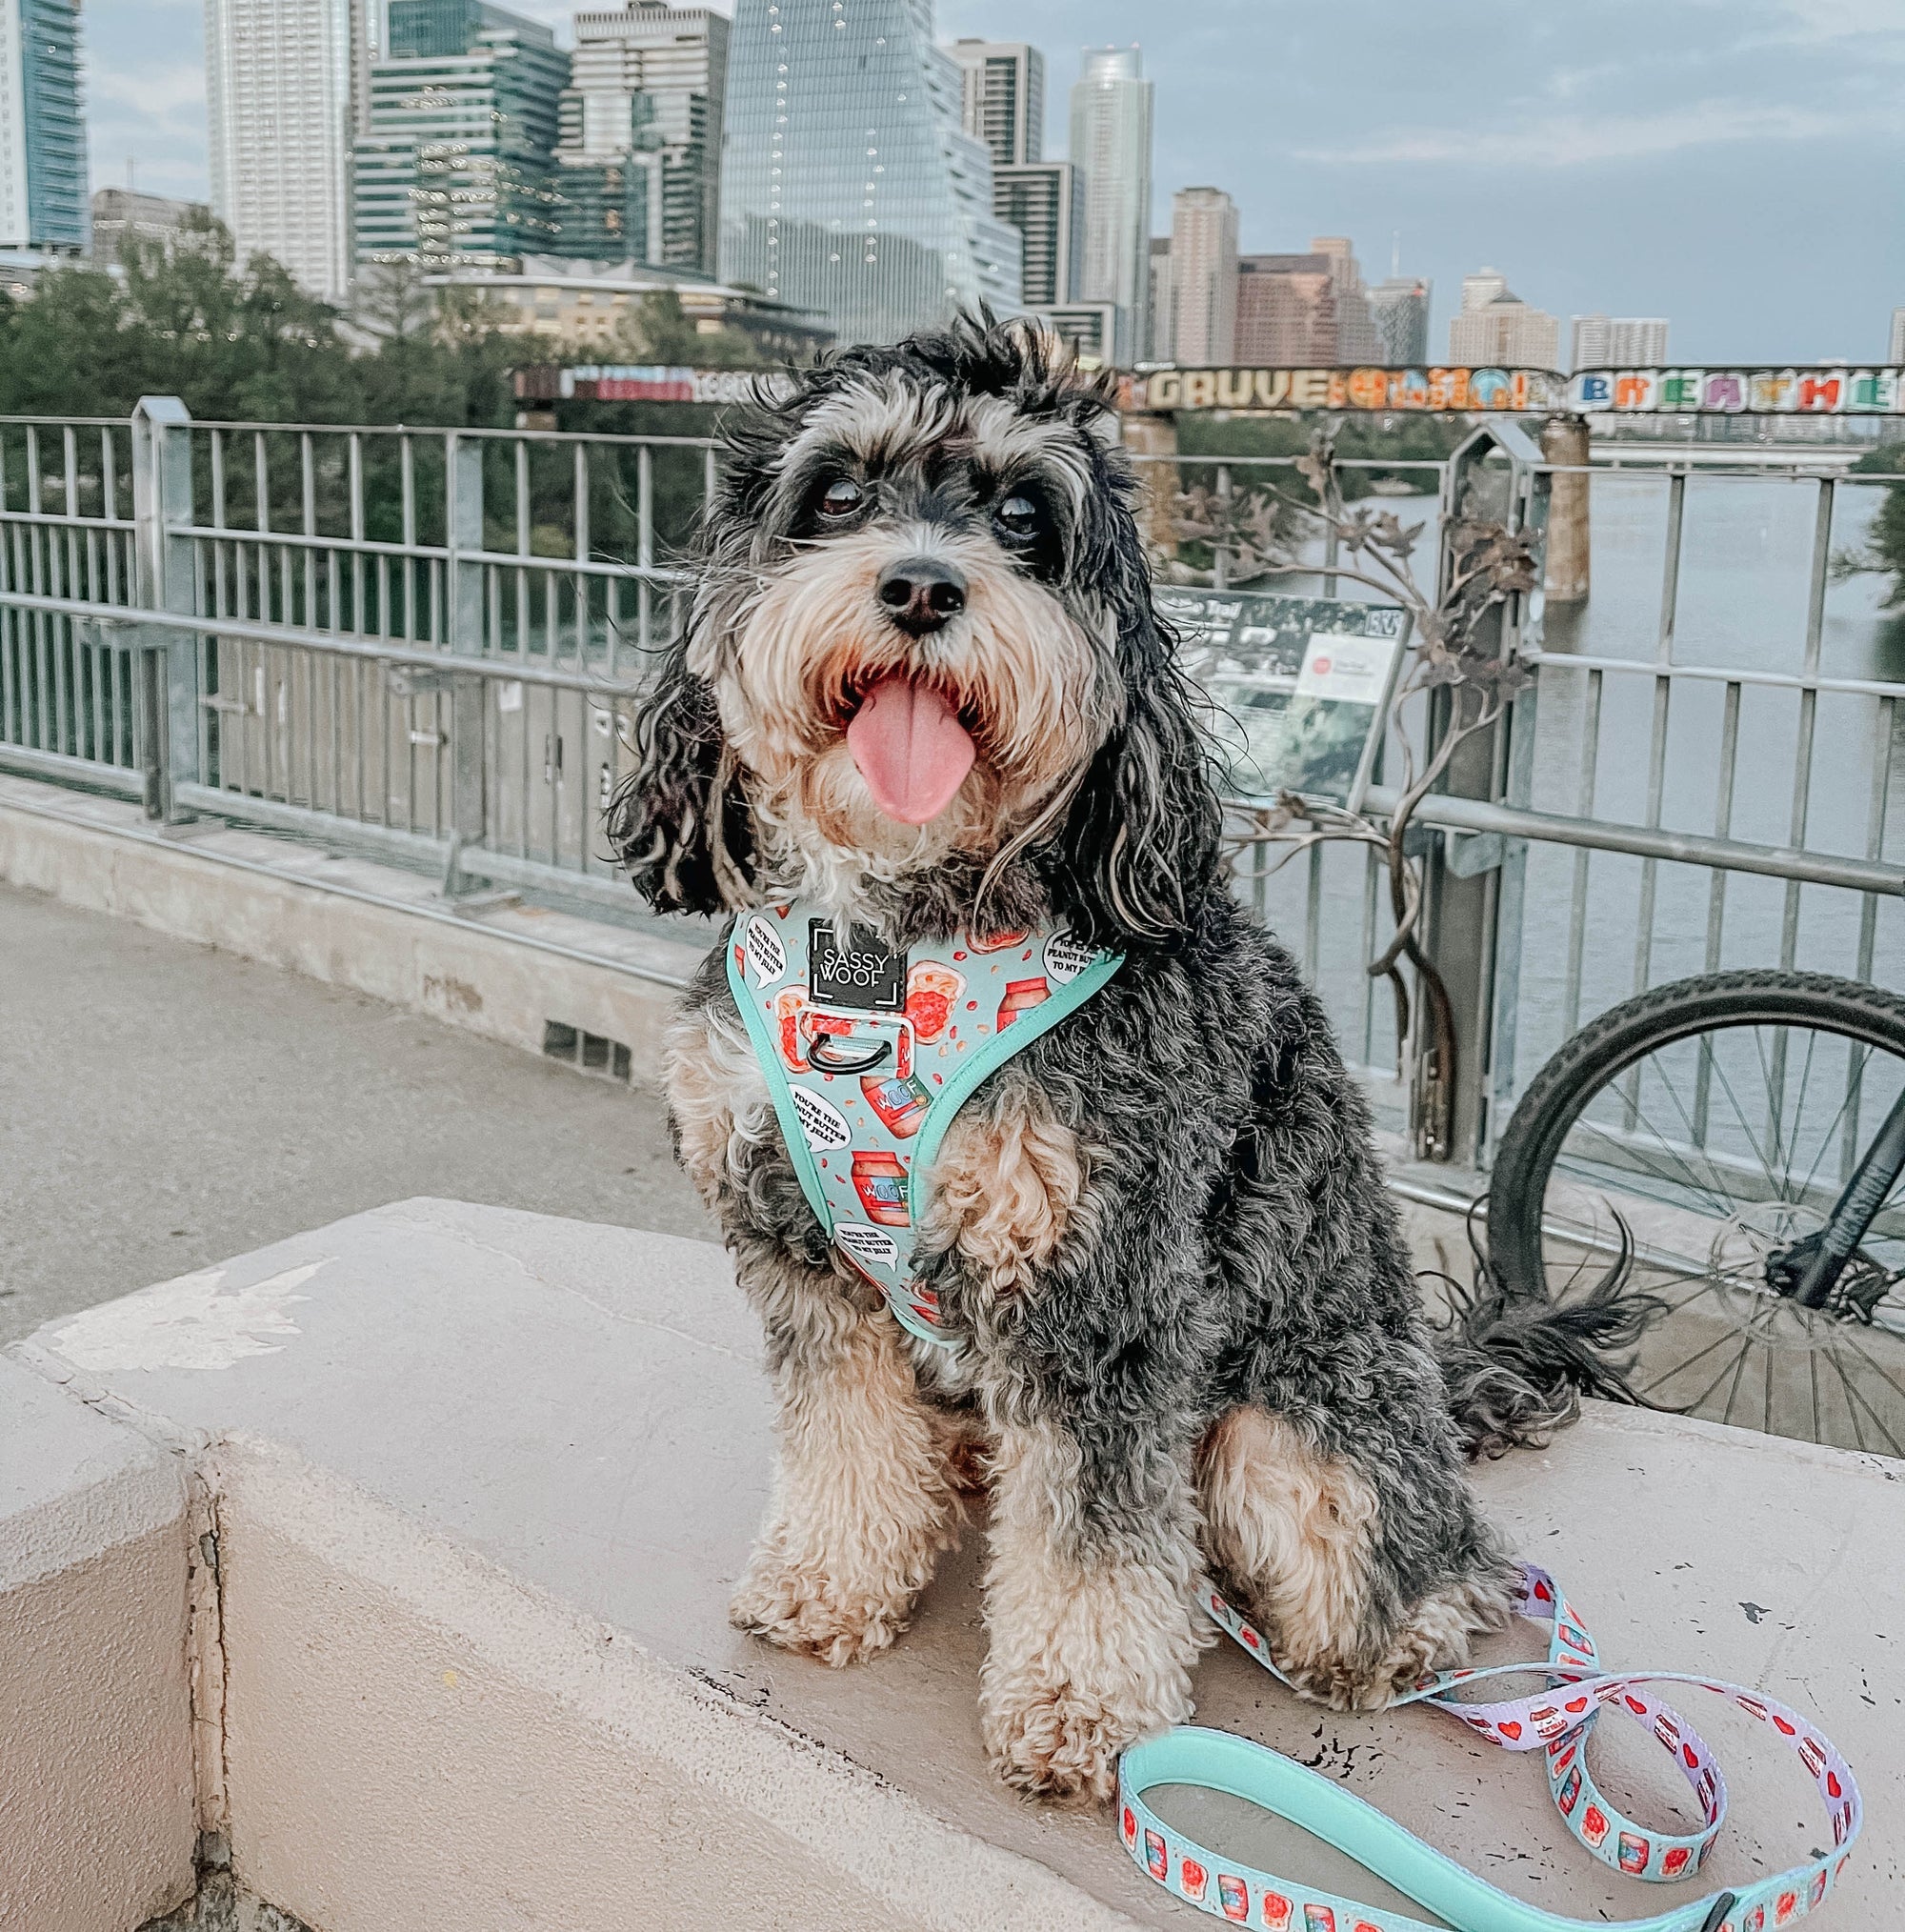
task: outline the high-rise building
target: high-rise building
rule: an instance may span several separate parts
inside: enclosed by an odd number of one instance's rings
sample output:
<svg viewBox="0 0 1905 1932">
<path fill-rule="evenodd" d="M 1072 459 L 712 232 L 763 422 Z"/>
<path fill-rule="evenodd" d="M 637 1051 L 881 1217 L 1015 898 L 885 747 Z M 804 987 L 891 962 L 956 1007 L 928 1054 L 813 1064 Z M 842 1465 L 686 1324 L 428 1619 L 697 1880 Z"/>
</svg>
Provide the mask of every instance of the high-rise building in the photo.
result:
<svg viewBox="0 0 1905 1932">
<path fill-rule="evenodd" d="M 844 340 L 892 340 L 983 301 L 1008 314 L 1022 307 L 1019 233 L 994 215 L 991 155 L 961 125 L 962 82 L 958 68 L 933 42 L 930 0 L 738 0 L 731 36 L 721 185 L 720 277 L 823 316 Z"/>
<path fill-rule="evenodd" d="M 1667 360 L 1669 323 L 1666 318 L 1614 318 L 1601 313 L 1572 317 L 1572 368 L 1575 370 L 1598 368 L 1645 368 L 1662 366 Z"/>
<path fill-rule="evenodd" d="M 165 197 L 110 186 L 96 191 L 91 197 L 91 254 L 96 263 L 109 264 L 119 262 L 129 241 L 169 242 L 185 226 L 209 219 L 211 211 L 206 204 Z"/>
<path fill-rule="evenodd" d="M 1905 307 L 1894 308 L 1892 313 L 1887 360 L 1889 366 L 1905 365 Z"/>
<path fill-rule="evenodd" d="M 1237 254 L 1238 212 L 1229 194 L 1213 187 L 1195 187 L 1174 193 L 1170 245 L 1173 359 L 1186 366 L 1224 365 L 1232 361 L 1234 348 L 1238 284 Z"/>
<path fill-rule="evenodd" d="M 1141 360 L 1148 352 L 1149 257 L 1153 97 L 1153 84 L 1143 78 L 1139 48 L 1087 50 L 1082 73 L 1071 92 L 1070 158 L 1082 176 L 1085 226 L 1080 295 L 1086 301 L 1113 303 L 1119 314 L 1115 353 L 1120 361 Z"/>
<path fill-rule="evenodd" d="M 354 225 L 357 260 L 369 263 L 419 262 L 433 269 L 503 266 L 551 250 L 561 230 L 552 162 L 560 94 L 569 78 L 569 57 L 556 50 L 551 30 L 481 0 L 389 0 L 385 49 L 371 69 L 365 130 L 354 143 Z"/>
<path fill-rule="evenodd" d="M 1019 231 L 1023 244 L 1022 298 L 1027 308 L 1043 312 L 1076 300 L 1082 257 L 1081 196 L 1076 169 L 1069 162 L 1042 160 L 1045 77 L 1043 53 L 1028 44 L 963 38 L 946 50 L 961 71 L 962 124 L 967 133 L 985 144 L 993 163 L 993 214 Z"/>
<path fill-rule="evenodd" d="M 1464 310 L 1450 321 L 1450 356 L 1452 363 L 1472 367 L 1491 365 L 1548 369 L 1557 366 L 1559 327 L 1556 317 L 1519 300 L 1494 270 L 1483 270 L 1479 275 L 1464 278 Z M 1491 279 L 1496 292 L 1481 298 Z M 1471 287 L 1475 286 L 1476 299 L 1471 307 Z"/>
<path fill-rule="evenodd" d="M 1376 334 L 1380 363 L 1390 367 L 1412 367 L 1427 363 L 1428 353 L 1431 284 L 1424 279 L 1394 274 L 1367 293 Z"/>
<path fill-rule="evenodd" d="M 1238 364 L 1260 366 L 1323 366 L 1334 363 L 1337 353 L 1336 272 L 1330 257 L 1312 253 L 1246 255 L 1239 258 L 1233 358 Z"/>
<path fill-rule="evenodd" d="M 206 50 L 209 157 L 212 210 L 232 232 L 241 262 L 255 252 L 271 255 L 314 294 L 342 298 L 351 280 L 351 145 L 359 107 L 357 84 L 364 19 L 362 0 L 206 0 Z"/>
<path fill-rule="evenodd" d="M 557 183 L 564 199 L 560 252 L 584 258 L 637 260 L 712 277 L 718 256 L 718 195 L 730 22 L 708 7 L 672 7 L 667 0 L 629 0 L 625 7 L 577 12 L 570 86 L 561 98 Z"/>
<path fill-rule="evenodd" d="M 1152 236 L 1149 246 L 1148 321 L 1148 359 L 1158 362 L 1171 362 L 1173 352 L 1172 323 L 1173 280 L 1172 275 L 1171 236 Z"/>
<path fill-rule="evenodd" d="M 81 80 L 79 0 L 0 0 L 0 247 L 81 252 L 89 245 L 90 220 L 87 139 Z"/>
<path fill-rule="evenodd" d="M 1337 338 L 1334 361 L 1342 364 L 1366 364 L 1379 359 L 1380 347 L 1357 260 L 1350 238 L 1338 236 L 1313 237 L 1310 252 L 1329 258 L 1335 286 Z"/>
<path fill-rule="evenodd" d="M 1507 292 L 1508 285 L 1505 275 L 1494 268 L 1485 267 L 1464 277 L 1462 284 L 1461 312 L 1465 313 L 1486 307 Z"/>
<path fill-rule="evenodd" d="M 1034 162 L 993 167 L 993 213 L 1018 231 L 1022 244 L 1022 300 L 1028 309 L 1041 311 L 1076 300 L 1082 257 L 1083 229 L 1079 216 L 1076 171 L 1069 162 Z"/>
<path fill-rule="evenodd" d="M 988 147 L 995 170 L 1040 161 L 1042 154 L 1044 110 L 1044 58 L 1040 50 L 1025 43 L 993 42 L 962 37 L 948 50 L 962 72 L 962 126 Z"/>
</svg>

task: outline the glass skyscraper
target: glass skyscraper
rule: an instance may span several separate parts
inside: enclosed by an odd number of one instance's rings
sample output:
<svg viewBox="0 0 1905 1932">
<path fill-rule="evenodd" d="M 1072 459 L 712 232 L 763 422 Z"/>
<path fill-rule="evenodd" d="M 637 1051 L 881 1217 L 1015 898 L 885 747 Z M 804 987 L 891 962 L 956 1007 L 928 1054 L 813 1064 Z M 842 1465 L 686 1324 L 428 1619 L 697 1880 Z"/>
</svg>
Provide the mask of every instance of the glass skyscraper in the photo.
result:
<svg viewBox="0 0 1905 1932">
<path fill-rule="evenodd" d="M 822 313 L 843 340 L 891 341 L 983 300 L 1006 313 L 1021 308 L 1020 236 L 993 214 L 992 169 L 987 149 L 961 127 L 961 74 L 934 43 L 931 0 L 738 0 L 730 42 L 726 124 L 721 182 L 721 275 L 729 282 L 753 286 L 778 301 Z"/>
<path fill-rule="evenodd" d="M 387 51 L 371 70 L 366 129 L 354 144 L 354 224 L 357 259 L 363 262 L 416 261 L 436 269 L 513 266 L 524 254 L 553 252 L 560 231 L 561 200 L 553 177 L 559 98 L 569 78 L 569 57 L 555 48 L 551 30 L 480 0 L 390 0 Z"/>
<path fill-rule="evenodd" d="M 0 0 L 0 246 L 80 251 L 90 239 L 89 172 L 79 59 L 79 10 L 77 0 Z"/>
<path fill-rule="evenodd" d="M 1115 305 L 1118 358 L 1129 362 L 1145 356 L 1149 301 L 1153 124 L 1153 84 L 1142 77 L 1141 51 L 1133 46 L 1086 50 L 1083 73 L 1071 92 L 1071 159 L 1083 177 L 1085 232 L 1079 297 Z"/>
</svg>

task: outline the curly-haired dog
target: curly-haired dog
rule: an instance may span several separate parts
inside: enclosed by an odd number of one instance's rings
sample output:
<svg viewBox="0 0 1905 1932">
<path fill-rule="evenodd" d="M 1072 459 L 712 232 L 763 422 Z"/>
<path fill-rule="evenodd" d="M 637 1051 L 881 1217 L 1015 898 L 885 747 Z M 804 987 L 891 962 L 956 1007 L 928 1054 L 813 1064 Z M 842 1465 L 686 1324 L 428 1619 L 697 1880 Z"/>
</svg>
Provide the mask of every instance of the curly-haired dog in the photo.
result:
<svg viewBox="0 0 1905 1932">
<path fill-rule="evenodd" d="M 1022 329 L 976 321 L 889 348 L 851 349 L 736 422 L 705 532 L 693 611 L 637 721 L 640 770 L 618 797 L 611 828 L 638 887 L 657 907 L 712 912 L 797 896 L 878 932 L 896 951 L 947 934 L 1057 923 L 1125 958 L 1105 989 L 991 1076 L 947 1131 L 925 1200 L 916 1265 L 958 1350 L 915 1340 L 824 1235 L 799 1183 L 715 948 L 673 1036 L 667 1078 L 680 1159 L 722 1223 L 742 1283 L 764 1322 L 780 1413 L 771 1511 L 732 1609 L 743 1628 L 839 1665 L 891 1644 L 954 1531 L 963 1458 L 979 1442 L 991 1490 L 982 1728 L 1003 1776 L 1035 1793 L 1107 1797 L 1120 1750 L 1189 1713 L 1200 1571 L 1226 1577 L 1300 1686 L 1335 1705 L 1373 1705 L 1503 1619 L 1511 1570 L 1463 1480 L 1464 1449 L 1530 1433 L 1565 1414 L 1572 1396 L 1425 1327 L 1359 1095 L 1291 956 L 1240 911 L 1219 875 L 1220 809 L 1194 707 L 1157 617 L 1109 405 Z M 897 753 L 849 743 L 855 715 L 897 694 L 912 736 Z"/>
</svg>

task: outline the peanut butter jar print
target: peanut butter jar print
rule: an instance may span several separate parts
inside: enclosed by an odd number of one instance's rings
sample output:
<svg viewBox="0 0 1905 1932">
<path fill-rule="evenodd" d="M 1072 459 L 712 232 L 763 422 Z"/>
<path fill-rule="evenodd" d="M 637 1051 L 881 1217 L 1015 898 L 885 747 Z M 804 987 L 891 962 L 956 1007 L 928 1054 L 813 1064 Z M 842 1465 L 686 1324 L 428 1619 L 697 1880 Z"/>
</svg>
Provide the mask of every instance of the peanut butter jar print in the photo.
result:
<svg viewBox="0 0 1905 1932">
<path fill-rule="evenodd" d="M 996 1016 L 996 1025 L 1001 1030 L 1013 1023 L 1021 1014 L 1042 1003 L 1051 996 L 1047 977 L 1039 976 L 1008 982 Z"/>
<path fill-rule="evenodd" d="M 910 1225 L 907 1176 L 896 1155 L 884 1151 L 856 1151 L 852 1158 L 852 1182 L 869 1220 L 881 1225 L 902 1227 Z"/>
<path fill-rule="evenodd" d="M 863 1076 L 860 1084 L 866 1100 L 889 1131 L 898 1138 L 910 1138 L 918 1132 L 925 1119 L 929 1105 L 929 1093 L 914 1077 L 887 1074 Z"/>
</svg>

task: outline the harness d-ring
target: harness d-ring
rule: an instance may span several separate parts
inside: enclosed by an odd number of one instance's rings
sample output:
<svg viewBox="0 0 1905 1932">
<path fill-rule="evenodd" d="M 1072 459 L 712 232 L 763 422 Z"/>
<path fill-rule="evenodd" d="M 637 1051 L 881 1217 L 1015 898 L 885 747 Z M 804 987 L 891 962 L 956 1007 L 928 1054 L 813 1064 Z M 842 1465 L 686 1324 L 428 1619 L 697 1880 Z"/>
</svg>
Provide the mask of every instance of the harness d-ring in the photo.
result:
<svg viewBox="0 0 1905 1932">
<path fill-rule="evenodd" d="M 866 1073 L 880 1065 L 892 1052 L 892 1041 L 889 1038 L 878 1039 L 870 1050 L 858 1057 L 835 1057 L 831 1050 L 823 1051 L 825 1043 L 836 1036 L 827 1034 L 815 1034 L 809 1036 L 808 1058 L 811 1064 L 829 1074 L 852 1075 Z"/>
</svg>

